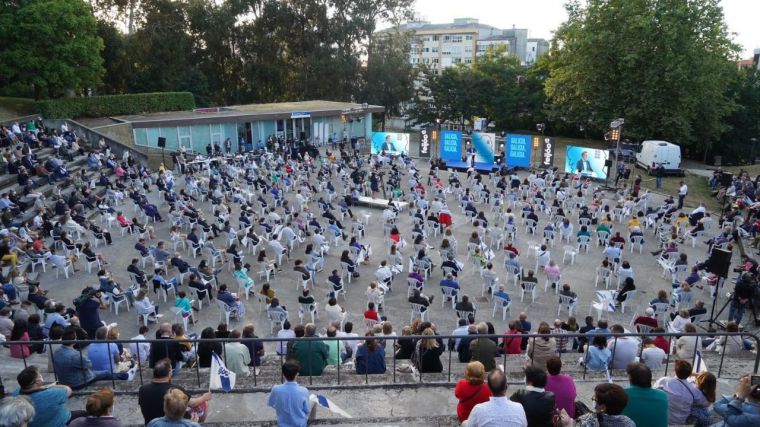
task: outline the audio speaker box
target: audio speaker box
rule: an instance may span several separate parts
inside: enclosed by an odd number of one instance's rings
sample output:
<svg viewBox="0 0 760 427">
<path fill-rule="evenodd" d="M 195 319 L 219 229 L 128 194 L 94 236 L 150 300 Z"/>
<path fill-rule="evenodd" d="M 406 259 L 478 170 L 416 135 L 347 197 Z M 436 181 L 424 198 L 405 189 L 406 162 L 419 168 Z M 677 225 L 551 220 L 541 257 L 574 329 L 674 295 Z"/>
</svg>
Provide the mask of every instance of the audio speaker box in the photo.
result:
<svg viewBox="0 0 760 427">
<path fill-rule="evenodd" d="M 727 278 L 729 273 L 732 255 L 732 252 L 714 247 L 707 262 L 706 270 L 720 277 Z"/>
<path fill-rule="evenodd" d="M 720 183 L 722 186 L 727 188 L 731 186 L 733 179 L 733 174 L 724 172 L 720 174 Z"/>
<path fill-rule="evenodd" d="M 158 147 L 163 148 L 165 148 L 166 144 L 166 138 L 164 137 L 158 137 L 157 143 Z"/>
<path fill-rule="evenodd" d="M 612 165 L 612 160 L 608 160 L 610 159 L 606 160 L 604 165 L 606 166 L 604 167 L 611 167 Z"/>
</svg>

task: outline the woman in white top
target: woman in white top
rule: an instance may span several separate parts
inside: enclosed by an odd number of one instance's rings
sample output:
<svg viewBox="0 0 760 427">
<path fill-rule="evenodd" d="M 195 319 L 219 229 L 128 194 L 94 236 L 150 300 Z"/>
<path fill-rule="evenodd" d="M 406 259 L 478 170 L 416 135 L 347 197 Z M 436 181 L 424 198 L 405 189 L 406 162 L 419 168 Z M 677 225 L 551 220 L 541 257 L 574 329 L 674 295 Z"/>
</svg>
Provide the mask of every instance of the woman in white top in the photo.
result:
<svg viewBox="0 0 760 427">
<path fill-rule="evenodd" d="M 277 337 L 285 339 L 290 338 L 296 338 L 295 332 L 291 328 L 290 322 L 286 320 L 283 324 L 282 329 L 277 333 Z M 287 355 L 287 345 L 288 341 L 278 341 L 276 350 L 278 355 Z"/>
<path fill-rule="evenodd" d="M 689 313 L 687 309 L 680 309 L 678 316 L 676 316 L 670 324 L 670 329 L 679 332 L 683 332 L 684 328 L 687 324 L 691 323 L 691 319 Z"/>
</svg>

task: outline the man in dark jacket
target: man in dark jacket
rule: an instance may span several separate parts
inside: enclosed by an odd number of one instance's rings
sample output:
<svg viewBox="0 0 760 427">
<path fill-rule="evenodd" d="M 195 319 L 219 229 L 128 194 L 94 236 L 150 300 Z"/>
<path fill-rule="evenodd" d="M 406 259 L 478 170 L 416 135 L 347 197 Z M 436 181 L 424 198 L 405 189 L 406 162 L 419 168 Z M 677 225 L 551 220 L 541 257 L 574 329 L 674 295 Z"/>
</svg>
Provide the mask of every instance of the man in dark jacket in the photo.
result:
<svg viewBox="0 0 760 427">
<path fill-rule="evenodd" d="M 478 337 L 469 342 L 470 361 L 480 361 L 484 366 L 486 371 L 488 372 L 496 368 L 495 358 L 497 354 L 497 345 L 492 339 L 484 337 Z M 486 323 L 482 322 L 477 325 L 477 331 L 478 335 L 488 335 L 488 328 Z"/>
<path fill-rule="evenodd" d="M 729 307 L 728 321 L 734 321 L 740 324 L 743 317 L 745 308 L 754 296 L 755 292 L 755 285 L 751 274 L 745 273 L 741 277 L 737 283 L 734 290 L 733 298 Z"/>
<path fill-rule="evenodd" d="M 526 388 L 515 392 L 509 399 L 521 404 L 524 410 L 530 427 L 549 427 L 553 426 L 552 417 L 555 406 L 555 397 L 553 393 L 544 390 L 547 380 L 547 373 L 542 369 L 534 367 L 528 367 L 525 369 L 526 381 Z"/>
</svg>

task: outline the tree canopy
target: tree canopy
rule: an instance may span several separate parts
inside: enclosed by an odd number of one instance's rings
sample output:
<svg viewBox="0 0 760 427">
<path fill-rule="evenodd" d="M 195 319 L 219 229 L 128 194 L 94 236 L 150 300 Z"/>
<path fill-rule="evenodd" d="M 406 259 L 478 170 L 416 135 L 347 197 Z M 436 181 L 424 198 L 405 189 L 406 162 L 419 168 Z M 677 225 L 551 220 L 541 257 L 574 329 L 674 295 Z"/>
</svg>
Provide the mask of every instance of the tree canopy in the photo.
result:
<svg viewBox="0 0 760 427">
<path fill-rule="evenodd" d="M 98 24 L 85 2 L 74 0 L 23 0 L 14 2 L 4 2 L 0 12 L 0 58 L 0 86 L 10 85 L 33 86 L 36 100 L 44 95 L 52 97 L 63 95 L 67 91 L 79 92 L 98 86 L 104 73 L 102 53 L 103 41 L 98 35 Z"/>
<path fill-rule="evenodd" d="M 583 2 L 573 0 L 566 5 L 570 17 L 556 32 L 549 56 L 549 75 L 546 81 L 546 90 L 550 103 L 549 115 L 555 120 L 574 123 L 600 133 L 618 116 L 626 119 L 626 136 L 639 139 L 651 138 L 664 139 L 700 150 L 719 138 L 725 129 L 723 122 L 735 107 L 727 91 L 736 75 L 737 47 L 731 42 L 718 0 L 590 0 Z"/>
</svg>

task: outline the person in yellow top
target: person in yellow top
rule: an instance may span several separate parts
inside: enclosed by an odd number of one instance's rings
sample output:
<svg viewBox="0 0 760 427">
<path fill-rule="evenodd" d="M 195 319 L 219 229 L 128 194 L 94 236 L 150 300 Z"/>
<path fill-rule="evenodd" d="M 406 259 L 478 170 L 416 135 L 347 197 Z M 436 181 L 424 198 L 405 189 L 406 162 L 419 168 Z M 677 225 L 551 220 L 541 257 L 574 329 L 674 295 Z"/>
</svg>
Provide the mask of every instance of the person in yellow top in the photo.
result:
<svg viewBox="0 0 760 427">
<path fill-rule="evenodd" d="M 689 222 L 688 216 L 683 212 L 679 212 L 678 216 L 676 217 L 675 224 L 679 235 L 684 233 L 690 225 Z"/>
<path fill-rule="evenodd" d="M 640 230 L 642 226 L 640 221 L 639 221 L 638 217 L 633 217 L 628 221 L 627 226 L 629 233 L 634 227 L 638 227 Z"/>
</svg>

